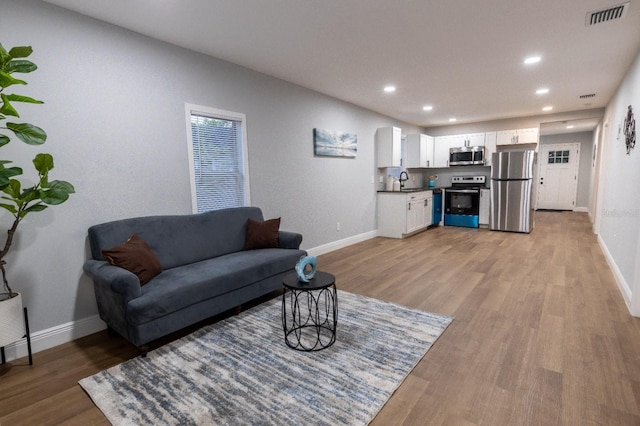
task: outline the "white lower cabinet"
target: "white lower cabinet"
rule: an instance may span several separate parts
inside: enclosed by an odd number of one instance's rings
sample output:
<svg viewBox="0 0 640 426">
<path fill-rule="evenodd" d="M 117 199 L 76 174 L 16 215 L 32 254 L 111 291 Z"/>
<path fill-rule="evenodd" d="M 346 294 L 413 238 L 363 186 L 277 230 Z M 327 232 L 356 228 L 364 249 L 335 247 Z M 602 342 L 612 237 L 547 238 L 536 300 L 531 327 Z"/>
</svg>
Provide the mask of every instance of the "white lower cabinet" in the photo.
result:
<svg viewBox="0 0 640 426">
<path fill-rule="evenodd" d="M 479 227 L 489 227 L 490 213 L 490 189 L 480 189 L 479 216 Z"/>
<path fill-rule="evenodd" d="M 432 203 L 433 191 L 421 191 L 419 192 L 406 193 L 398 192 L 382 192 L 378 193 L 377 213 L 378 215 L 378 236 L 397 238 L 401 238 L 413 233 L 427 228 L 432 223 Z"/>
</svg>

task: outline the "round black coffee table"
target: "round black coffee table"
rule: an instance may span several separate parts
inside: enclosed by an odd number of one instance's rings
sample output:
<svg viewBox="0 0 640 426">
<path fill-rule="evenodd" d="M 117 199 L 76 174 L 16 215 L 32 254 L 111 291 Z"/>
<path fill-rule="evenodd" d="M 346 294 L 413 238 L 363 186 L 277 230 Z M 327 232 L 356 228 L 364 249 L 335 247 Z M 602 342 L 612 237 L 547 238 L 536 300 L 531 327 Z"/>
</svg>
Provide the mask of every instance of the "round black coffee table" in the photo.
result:
<svg viewBox="0 0 640 426">
<path fill-rule="evenodd" d="M 287 274 L 283 280 L 284 290 L 282 300 L 282 321 L 286 344 L 291 348 L 302 351 L 316 351 L 324 349 L 332 345 L 336 339 L 336 331 L 338 308 L 337 290 L 335 284 L 335 278 L 332 274 L 317 271 L 314 277 L 308 282 L 299 281 L 296 273 Z"/>
</svg>

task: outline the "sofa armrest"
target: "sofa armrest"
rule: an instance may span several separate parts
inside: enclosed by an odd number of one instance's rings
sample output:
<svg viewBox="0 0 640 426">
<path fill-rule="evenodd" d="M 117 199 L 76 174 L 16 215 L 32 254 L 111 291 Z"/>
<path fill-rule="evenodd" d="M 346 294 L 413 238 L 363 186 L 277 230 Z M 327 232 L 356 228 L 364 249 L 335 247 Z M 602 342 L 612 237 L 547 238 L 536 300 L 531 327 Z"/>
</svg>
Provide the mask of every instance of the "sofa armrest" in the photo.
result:
<svg viewBox="0 0 640 426">
<path fill-rule="evenodd" d="M 292 249 L 299 249 L 300 245 L 302 241 L 302 235 L 298 233 L 285 231 L 279 231 L 279 244 L 281 248 Z"/>
<path fill-rule="evenodd" d="M 142 294 L 139 279 L 135 274 L 125 269 L 107 263 L 109 262 L 90 259 L 85 262 L 82 269 L 92 278 L 96 286 L 102 286 L 104 290 L 108 290 L 121 294 L 125 302 L 138 297 Z"/>
</svg>

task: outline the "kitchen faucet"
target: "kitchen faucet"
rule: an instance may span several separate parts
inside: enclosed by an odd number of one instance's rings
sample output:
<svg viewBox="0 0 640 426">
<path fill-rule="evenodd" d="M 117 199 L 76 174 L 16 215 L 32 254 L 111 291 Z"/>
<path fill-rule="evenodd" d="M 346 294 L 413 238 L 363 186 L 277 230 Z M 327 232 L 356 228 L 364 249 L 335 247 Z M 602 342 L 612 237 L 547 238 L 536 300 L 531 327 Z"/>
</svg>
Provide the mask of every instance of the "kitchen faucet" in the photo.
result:
<svg viewBox="0 0 640 426">
<path fill-rule="evenodd" d="M 406 171 L 402 171 L 400 174 L 399 178 L 400 184 L 400 189 L 402 190 L 404 187 L 404 182 L 408 180 L 410 180 Z M 403 180 L 403 176 L 404 174 L 405 178 Z"/>
</svg>

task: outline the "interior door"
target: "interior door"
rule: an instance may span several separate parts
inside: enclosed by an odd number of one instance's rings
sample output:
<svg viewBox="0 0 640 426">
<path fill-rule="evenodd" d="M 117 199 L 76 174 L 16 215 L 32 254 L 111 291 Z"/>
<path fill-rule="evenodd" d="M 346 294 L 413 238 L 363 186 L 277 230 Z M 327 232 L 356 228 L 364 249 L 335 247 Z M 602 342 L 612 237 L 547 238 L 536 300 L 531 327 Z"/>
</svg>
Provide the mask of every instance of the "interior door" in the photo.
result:
<svg viewBox="0 0 640 426">
<path fill-rule="evenodd" d="M 579 165 L 580 143 L 571 143 L 569 144 L 546 144 L 540 146 L 538 186 L 538 209 L 565 210 L 574 210 L 577 193 L 577 184 Z"/>
</svg>

